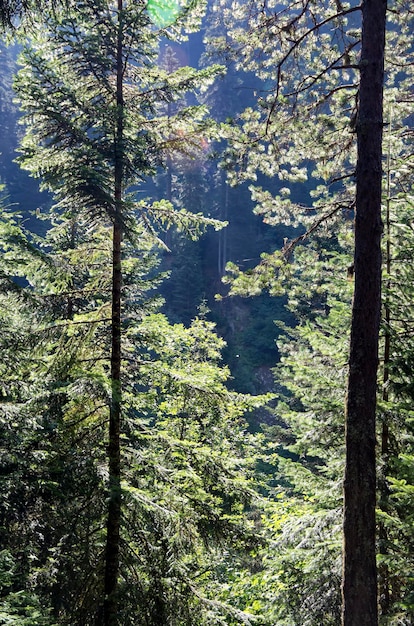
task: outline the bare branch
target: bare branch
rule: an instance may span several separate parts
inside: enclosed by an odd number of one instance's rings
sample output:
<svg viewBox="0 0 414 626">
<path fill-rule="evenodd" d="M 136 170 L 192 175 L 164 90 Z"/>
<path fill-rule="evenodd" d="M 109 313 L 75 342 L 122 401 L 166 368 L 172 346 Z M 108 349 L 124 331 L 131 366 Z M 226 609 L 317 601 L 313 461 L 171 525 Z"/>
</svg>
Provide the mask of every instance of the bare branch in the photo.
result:
<svg viewBox="0 0 414 626">
<path fill-rule="evenodd" d="M 337 214 L 339 211 L 344 209 L 351 210 L 355 208 L 355 201 L 349 205 L 339 204 L 327 213 L 324 214 L 317 219 L 306 232 L 299 236 L 291 240 L 286 242 L 282 249 L 282 253 L 287 260 L 296 246 L 296 245 L 303 242 L 325 222 L 327 221 Z"/>
</svg>

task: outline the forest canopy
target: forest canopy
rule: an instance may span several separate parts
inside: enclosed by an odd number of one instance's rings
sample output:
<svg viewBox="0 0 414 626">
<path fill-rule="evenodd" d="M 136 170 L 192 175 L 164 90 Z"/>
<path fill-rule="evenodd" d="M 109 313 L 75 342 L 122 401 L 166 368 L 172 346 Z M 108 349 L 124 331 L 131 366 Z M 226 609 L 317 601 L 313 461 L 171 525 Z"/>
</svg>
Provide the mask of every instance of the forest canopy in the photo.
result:
<svg viewBox="0 0 414 626">
<path fill-rule="evenodd" d="M 413 131 L 414 10 L 410 1 L 219 0 L 13 1 L 1 2 L 0 153 L 1 214 L 0 219 L 0 483 L 0 624 L 22 626 L 254 626 L 407 626 L 414 621 L 414 426 L 412 377 L 414 310 L 412 295 L 414 178 Z"/>
</svg>

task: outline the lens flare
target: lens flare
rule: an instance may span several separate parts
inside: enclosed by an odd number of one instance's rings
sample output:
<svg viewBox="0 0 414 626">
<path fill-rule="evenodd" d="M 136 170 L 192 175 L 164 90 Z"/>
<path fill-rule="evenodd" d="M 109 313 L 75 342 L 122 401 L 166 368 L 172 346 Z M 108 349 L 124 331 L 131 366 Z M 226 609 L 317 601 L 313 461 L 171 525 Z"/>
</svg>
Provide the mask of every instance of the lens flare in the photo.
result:
<svg viewBox="0 0 414 626">
<path fill-rule="evenodd" d="M 148 0 L 147 9 L 152 22 L 158 27 L 163 28 L 173 24 L 179 15 L 181 8 L 181 4 L 180 0 Z"/>
</svg>

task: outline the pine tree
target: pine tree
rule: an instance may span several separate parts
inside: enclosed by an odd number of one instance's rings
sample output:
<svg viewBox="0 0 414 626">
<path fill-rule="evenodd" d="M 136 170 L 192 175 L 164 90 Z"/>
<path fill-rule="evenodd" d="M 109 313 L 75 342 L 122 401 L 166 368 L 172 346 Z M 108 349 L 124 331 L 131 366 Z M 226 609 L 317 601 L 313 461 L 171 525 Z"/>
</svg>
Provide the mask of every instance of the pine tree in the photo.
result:
<svg viewBox="0 0 414 626">
<path fill-rule="evenodd" d="M 56 420 L 67 438 L 60 457 L 52 446 L 50 453 L 58 468 L 85 452 L 91 464 L 80 463 L 62 491 L 57 486 L 57 497 L 82 487 L 91 500 L 85 525 L 71 508 L 67 516 L 79 524 L 80 547 L 70 546 L 62 536 L 59 522 L 42 559 L 43 573 L 53 553 L 58 573 L 66 571 L 82 549 L 86 551 L 75 568 L 80 575 L 59 594 L 59 576 L 43 585 L 44 595 L 57 593 L 53 603 L 59 618 L 81 624 L 144 623 L 181 623 L 212 623 L 232 608 L 209 599 L 219 574 L 197 576 L 211 554 L 219 562 L 221 540 L 243 550 L 251 540 L 243 511 L 253 495 L 249 480 L 240 477 L 243 453 L 244 430 L 233 447 L 222 432 L 233 432 L 250 400 L 228 394 L 223 386 L 228 374 L 207 362 L 218 359 L 210 324 L 195 322 L 186 332 L 178 326 L 170 329 L 162 316 L 145 322 L 146 298 L 142 299 L 145 250 L 161 243 L 156 229 L 174 225 L 194 237 L 207 225 L 220 226 L 216 221 L 191 214 L 162 200 L 153 204 L 135 199 L 135 185 L 154 169 L 171 146 L 185 151 L 187 134 L 192 138 L 203 126 L 204 109 L 181 108 L 174 117 L 159 115 L 160 107 L 213 76 L 215 69 L 198 72 L 184 67 L 169 75 L 155 66 L 157 38 L 141 5 L 112 8 L 104 3 L 76 6 L 50 16 L 25 50 L 16 88 L 26 114 L 27 128 L 20 161 L 56 195 L 57 226 L 50 232 L 56 253 L 54 288 L 47 298 L 56 319 L 48 321 L 53 335 L 45 347 L 47 370 L 46 420 Z M 108 409 L 110 426 L 107 464 L 103 457 L 103 430 Z M 181 518 L 189 538 L 184 542 L 179 541 Z M 73 556 L 67 559 L 57 545 L 66 546 Z M 39 287 L 46 288 L 45 278 L 38 272 Z M 178 432 L 174 424 L 177 411 L 181 413 Z M 107 505 L 105 533 L 101 522 Z"/>
<path fill-rule="evenodd" d="M 294 246 L 337 215 L 355 212 L 355 260 L 352 271 L 361 275 L 355 281 L 354 322 L 351 338 L 349 389 L 347 396 L 347 448 L 348 460 L 345 478 L 344 623 L 377 624 L 375 542 L 375 419 L 379 324 L 380 316 L 381 159 L 383 66 L 385 47 L 385 3 L 365 2 L 361 5 L 284 3 L 278 5 L 249 3 L 246 12 L 241 4 L 229 8 L 224 1 L 220 6 L 239 20 L 230 31 L 233 45 L 241 57 L 240 68 L 256 71 L 263 81 L 256 108 L 246 110 L 227 132 L 235 147 L 233 178 L 241 180 L 255 179 L 258 171 L 285 180 L 287 184 L 275 197 L 265 188 L 255 188 L 253 193 L 259 209 L 269 223 L 286 222 L 305 225 L 301 235 L 293 242 L 287 241 L 284 250 L 273 255 L 263 255 L 263 261 L 250 278 L 236 272 L 235 292 L 246 291 L 252 293 L 266 286 L 276 291 L 285 272 L 290 272 L 284 263 Z M 402 21 L 411 19 L 410 8 L 399 5 L 395 12 L 401 25 L 396 36 L 393 25 L 389 30 L 402 59 L 411 56 Z M 292 183 L 306 182 L 310 177 L 315 178 L 312 208 L 297 201 Z"/>
<path fill-rule="evenodd" d="M 133 212 L 140 208 L 126 196 L 129 187 L 151 171 L 156 162 L 156 130 L 149 130 L 151 118 L 145 126 L 145 111 L 155 107 L 157 97 L 172 98 L 174 92 L 193 86 L 198 79 L 195 73 L 171 77 L 172 88 L 166 79 L 156 87 L 150 86 L 154 75 L 150 68 L 144 77 L 145 57 L 154 58 L 156 51 L 154 37 L 149 30 L 148 18 L 140 5 L 124 5 L 120 0 L 115 11 L 105 2 L 92 6 L 75 7 L 50 18 L 37 49 L 27 50 L 26 62 L 31 64 L 28 74 L 36 81 L 36 85 L 22 72 L 17 84 L 25 108 L 29 110 L 34 124 L 23 145 L 26 162 L 57 194 L 66 210 L 78 214 L 81 206 L 91 219 L 112 223 L 111 370 L 111 395 L 108 454 L 109 466 L 109 489 L 103 620 L 108 626 L 117 623 L 117 588 L 119 573 L 121 502 L 120 428 L 122 399 L 121 384 L 121 299 L 122 279 L 121 250 L 123 233 L 133 227 Z M 46 44 L 46 37 L 52 38 L 48 53 L 40 48 Z M 136 82 L 139 66 L 141 70 L 139 86 Z"/>
<path fill-rule="evenodd" d="M 258 541 L 244 511 L 254 498 L 253 466 L 254 444 L 243 425 L 242 413 L 261 402 L 226 391 L 227 370 L 218 364 L 223 341 L 214 335 L 213 325 L 200 318 L 187 329 L 180 325 L 170 326 L 147 294 L 153 283 L 144 277 L 154 263 L 152 239 L 138 257 L 125 256 L 124 293 L 127 316 L 123 320 L 123 343 L 128 362 L 124 375 L 122 468 L 122 510 L 119 619 L 121 623 L 220 623 L 224 614 L 249 617 L 228 602 L 212 600 L 222 577 L 223 544 L 231 550 L 233 563 Z M 21 261 L 20 273 L 31 282 L 27 292 L 39 305 L 37 333 L 20 323 L 32 341 L 22 343 L 30 357 L 25 367 L 21 355 L 18 369 L 10 360 L 11 370 L 2 379 L 12 386 L 11 372 L 26 379 L 27 391 L 20 408 L 8 401 L 16 428 L 15 440 L 6 442 L 7 478 L 2 487 L 7 497 L 2 514 L 3 540 L 22 570 L 22 586 L 31 584 L 45 603 L 48 599 L 57 620 L 90 625 L 101 619 L 99 612 L 102 587 L 106 491 L 105 486 L 106 464 L 103 443 L 111 391 L 108 379 L 109 364 L 110 278 L 111 245 L 108 228 L 91 232 L 87 223 L 58 218 L 48 235 L 46 256 L 34 249 L 34 259 L 30 265 L 14 243 L 4 262 Z M 36 566 L 26 560 L 29 549 Z M 12 519 L 19 510 L 19 520 Z"/>
</svg>

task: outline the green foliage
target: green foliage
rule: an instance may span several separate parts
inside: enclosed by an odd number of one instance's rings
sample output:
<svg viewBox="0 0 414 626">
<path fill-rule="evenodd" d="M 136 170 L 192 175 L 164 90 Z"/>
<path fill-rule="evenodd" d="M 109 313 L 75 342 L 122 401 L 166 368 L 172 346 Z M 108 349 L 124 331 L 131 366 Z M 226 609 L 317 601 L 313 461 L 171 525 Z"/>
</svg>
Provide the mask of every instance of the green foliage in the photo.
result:
<svg viewBox="0 0 414 626">
<path fill-rule="evenodd" d="M 7 549 L 0 552 L 0 623 L 4 626 L 56 626 L 50 615 L 50 610 L 44 607 L 34 592 L 30 590 L 19 589 L 19 584 L 21 584 L 21 576 L 17 570 L 16 563 L 11 554 Z"/>
<path fill-rule="evenodd" d="M 20 162 L 36 177 L 41 178 L 43 186 L 53 191 L 60 207 L 75 217 L 81 209 L 91 222 L 113 220 L 115 213 L 112 182 L 118 150 L 112 134 L 122 118 L 123 139 L 122 144 L 123 178 L 126 191 L 152 173 L 160 163 L 164 151 L 171 150 L 187 152 L 199 134 L 205 131 L 205 110 L 192 106 L 179 108 L 173 116 L 161 113 L 163 104 L 176 102 L 185 94 L 211 82 L 221 69 L 217 66 L 201 71 L 181 67 L 170 73 L 156 67 L 158 36 L 149 26 L 146 15 L 139 6 L 129 5 L 122 15 L 124 54 L 128 62 L 125 76 L 125 101 L 121 118 L 118 114 L 114 76 L 116 68 L 116 50 L 112 44 L 117 32 L 117 15 L 106 13 L 107 3 L 103 1 L 91 7 L 87 3 L 52 14 L 43 25 L 34 31 L 21 59 L 23 67 L 17 78 L 15 87 L 27 120 L 26 133 L 22 142 Z M 122 202 L 123 226 L 128 234 L 133 228 L 137 211 L 150 229 L 159 224 L 167 228 L 172 222 L 195 237 L 199 224 L 219 226 L 218 222 L 193 216 L 180 206 L 176 212 L 168 202 L 148 203 L 137 199 L 135 193 L 126 193 Z"/>
<path fill-rule="evenodd" d="M 9 498 L 16 483 L 16 471 L 22 471 L 21 488 L 10 501 L 25 502 L 13 532 L 13 520 L 8 510 L 4 512 L 5 540 L 21 566 L 29 549 L 34 558 L 25 564 L 25 582 L 50 604 L 59 623 L 93 625 L 99 618 L 103 581 L 108 464 L 104 446 L 106 426 L 113 399 L 110 362 L 111 314 L 111 225 L 121 216 L 125 239 L 122 252 L 122 512 L 119 584 L 119 622 L 125 624 L 220 623 L 231 607 L 212 599 L 224 545 L 237 557 L 256 542 L 245 514 L 253 498 L 253 444 L 242 423 L 242 413 L 262 402 L 229 393 L 225 386 L 229 373 L 217 363 L 223 343 L 214 336 L 212 324 L 196 319 L 187 330 L 179 324 L 173 327 L 158 313 L 151 289 L 160 228 L 175 228 L 196 239 L 206 226 L 222 227 L 219 221 L 190 212 L 166 199 L 151 202 L 137 199 L 136 185 L 167 156 L 183 153 L 183 160 L 197 154 L 196 137 L 207 129 L 202 108 L 177 106 L 185 93 L 211 81 L 218 68 L 198 72 L 184 67 L 168 73 L 156 67 L 157 37 L 140 5 L 131 4 L 120 14 L 107 11 L 107 2 L 70 6 L 47 18 L 25 49 L 16 88 L 25 111 L 26 134 L 22 144 L 21 163 L 55 195 L 56 204 L 43 250 L 21 273 L 31 286 L 23 291 L 33 296 L 39 309 L 35 366 L 27 388 L 27 401 L 19 418 L 35 421 L 38 431 L 34 437 L 30 428 L 8 450 L 14 458 L 24 444 L 28 449 L 21 466 L 11 466 L 7 482 Z M 116 54 L 113 44 L 122 28 L 125 56 L 125 101 L 121 113 L 114 81 Z M 121 201 L 112 192 L 121 156 L 124 195 Z M 174 116 L 163 107 L 177 103 Z"/>
<path fill-rule="evenodd" d="M 223 341 L 211 334 L 212 324 L 197 318 L 188 329 L 180 325 L 170 326 L 165 317 L 159 315 L 144 319 L 139 333 L 152 338 L 153 354 L 151 361 L 141 363 L 141 382 L 150 390 L 133 398 L 129 438 L 137 443 L 128 449 L 131 459 L 130 484 L 124 488 L 126 501 L 134 504 L 131 521 L 127 524 L 128 544 L 138 554 L 149 554 L 150 561 L 135 564 L 135 577 L 141 570 L 140 585 L 135 587 L 137 605 L 142 607 L 141 619 L 143 623 L 150 619 L 149 610 L 158 603 L 158 619 L 166 623 L 221 623 L 220 615 L 233 609 L 221 603 L 215 604 L 209 596 L 215 588 L 222 555 L 220 545 L 224 542 L 235 558 L 256 541 L 244 512 L 254 494 L 252 475 L 254 457 L 253 440 L 240 422 L 243 412 L 261 402 L 227 392 L 225 385 L 228 374 L 225 368 L 216 367 Z M 153 617 L 149 623 L 161 623 Z M 150 545 L 159 546 L 151 553 Z M 154 356 L 158 358 L 156 368 L 153 361 Z"/>
<path fill-rule="evenodd" d="M 413 436 L 411 408 L 412 400 L 412 387 L 407 372 L 410 367 L 412 348 L 409 329 L 413 318 L 411 284 L 407 279 L 412 263 L 412 232 L 409 215 L 412 203 L 412 177 L 406 166 L 406 159 L 410 157 L 412 150 L 405 125 L 407 111 L 404 103 L 395 101 L 392 97 L 389 107 L 390 126 L 386 135 L 387 158 L 386 177 L 384 188 L 385 201 L 384 284 L 383 294 L 384 306 L 382 335 L 383 339 L 382 352 L 384 359 L 382 375 L 381 396 L 378 406 L 381 431 L 381 454 L 379 468 L 379 500 L 378 504 L 379 544 L 378 564 L 380 575 L 380 599 L 384 624 L 410 623 L 413 613 L 413 580 L 410 573 L 412 557 L 411 531 L 413 511 L 407 494 L 412 490 L 413 479 L 412 470 Z"/>
<path fill-rule="evenodd" d="M 246 624 L 316 626 L 340 623 L 340 546 L 344 387 L 352 282 L 347 281 L 351 248 L 355 164 L 353 118 L 357 105 L 356 61 L 360 42 L 351 7 L 324 3 L 313 7 L 312 24 L 295 3 L 264 4 L 222 1 L 210 50 L 219 45 L 219 58 L 230 54 L 229 42 L 237 42 L 239 56 L 231 66 L 255 74 L 258 100 L 234 121 L 226 120 L 218 131 L 206 118 L 207 107 L 186 106 L 185 92 L 212 87 L 202 98 L 210 105 L 219 66 L 200 71 L 179 67 L 170 57 L 162 68 L 156 66 L 159 33 L 151 26 L 143 3 L 129 3 L 122 16 L 127 54 L 123 145 L 115 146 L 114 127 L 120 119 L 114 81 L 117 22 L 107 3 L 71 3 L 46 19 L 26 48 L 16 88 L 27 114 L 21 161 L 56 196 L 47 239 L 34 241 L 11 215 L 0 220 L 1 449 L 0 564 L 0 623 L 87 626 L 97 623 L 101 598 L 107 488 L 106 426 L 112 393 L 110 379 L 111 224 L 120 207 L 126 239 L 123 244 L 122 389 L 122 511 L 119 622 L 124 626 Z M 384 624 L 411 623 L 413 611 L 412 540 L 413 450 L 411 308 L 412 133 L 406 122 L 410 112 L 410 22 L 392 11 L 389 44 L 397 60 L 388 60 L 388 104 L 391 100 L 389 151 L 395 163 L 385 196 L 392 209 L 392 264 L 384 274 L 384 338 L 392 337 L 392 354 L 380 404 L 380 438 L 390 432 L 380 465 L 379 558 L 382 591 L 389 593 L 388 604 L 382 600 Z M 229 258 L 229 279 L 234 295 L 270 293 L 249 307 L 222 299 L 217 306 L 229 321 L 231 344 L 227 349 L 210 322 L 193 314 L 211 288 L 203 281 L 202 262 L 216 278 Z M 251 398 L 228 389 L 257 390 L 251 370 L 272 366 L 281 355 L 275 374 L 280 394 L 266 438 L 251 435 L 243 416 L 261 408 L 268 397 Z M 210 139 L 228 140 L 222 167 L 231 182 L 256 181 L 250 192 L 258 217 L 249 221 L 250 202 L 240 190 L 226 189 L 223 176 L 212 174 L 209 163 Z M 168 248 L 173 282 L 168 314 L 186 324 L 171 324 L 159 310 L 156 246 Z M 168 167 L 156 201 L 141 199 L 136 186 L 161 165 Z M 220 233 L 216 251 L 206 237 L 200 250 L 177 233 L 197 239 L 209 225 L 218 230 L 229 219 L 231 237 Z M 119 207 L 113 197 L 116 151 L 122 148 L 125 194 Z M 175 24 L 160 23 L 168 37 L 182 37 L 181 25 L 193 26 L 191 13 L 184 10 Z M 241 93 L 240 74 L 232 70 L 221 93 L 227 108 L 232 88 Z M 272 477 L 259 485 L 256 470 L 259 447 Z M 279 231 L 274 237 L 257 226 L 259 217 Z M 268 246 L 255 269 L 259 240 Z M 258 486 L 272 498 L 258 503 Z M 263 183 L 263 175 L 278 178 L 276 186 Z M 288 312 L 281 314 L 282 294 L 286 294 Z M 236 380 L 220 361 L 223 352 Z M 223 120 L 223 104 L 216 104 L 217 116 Z M 297 247 L 312 235 L 311 245 Z"/>
<path fill-rule="evenodd" d="M 267 558 L 267 566 L 273 572 L 276 597 L 272 604 L 279 623 L 306 624 L 336 624 L 340 618 L 341 535 L 342 476 L 344 460 L 343 408 L 344 404 L 344 384 L 346 377 L 347 344 L 346 339 L 349 322 L 351 289 L 346 277 L 346 267 L 350 260 L 346 238 L 336 244 L 337 252 L 325 253 L 321 240 L 309 248 L 296 251 L 294 268 L 300 276 L 289 291 L 288 307 L 297 314 L 298 324 L 294 329 L 285 328 L 286 336 L 278 341 L 281 357 L 275 377 L 285 390 L 275 410 L 277 426 L 269 427 L 269 436 L 275 440 L 276 452 L 271 458 L 276 467 L 276 472 L 279 482 L 269 524 L 275 548 Z"/>
<path fill-rule="evenodd" d="M 20 574 L 20 596 L 7 595 L 4 606 L 11 615 L 22 597 L 21 620 L 34 590 L 31 619 L 48 625 L 39 601 L 51 606 L 58 623 L 94 624 L 101 588 L 106 461 L 103 445 L 110 395 L 108 380 L 108 320 L 110 241 L 107 228 L 91 230 L 86 222 L 55 218 L 42 252 L 28 245 L 27 240 L 12 219 L 9 240 L 2 232 L 13 271 L 26 278 L 30 286 L 3 294 L 2 307 L 14 296 L 16 316 L 5 315 L 2 319 L 22 332 L 22 342 L 14 344 L 14 363 L 3 371 L 2 431 L 3 436 L 1 525 L 3 545 L 7 546 Z M 157 280 L 147 278 L 155 263 L 152 240 L 142 231 L 140 255 L 129 245 L 125 250 L 125 316 L 123 322 L 124 363 L 123 440 L 123 519 L 120 590 L 122 624 L 222 624 L 225 615 L 243 615 L 230 598 L 218 602 L 215 597 L 222 573 L 223 549 L 227 549 L 235 563 L 259 541 L 246 513 L 255 499 L 254 465 L 258 442 L 247 432 L 242 415 L 266 400 L 228 392 L 226 384 L 230 372 L 220 364 L 223 341 L 215 335 L 212 323 L 198 317 L 190 326 L 172 325 L 157 311 L 157 300 L 150 297 Z"/>
<path fill-rule="evenodd" d="M 271 226 L 288 225 L 296 229 L 274 253 L 262 254 L 260 262 L 247 270 L 238 263 L 229 264 L 227 280 L 234 295 L 256 295 L 265 290 L 277 295 L 286 291 L 290 310 L 296 314 L 298 324 L 293 330 L 285 327 L 286 338 L 278 342 L 281 358 L 275 379 L 287 389 L 275 410 L 278 424 L 272 434 L 281 449 L 272 458 L 284 497 L 276 508 L 282 516 L 287 496 L 292 506 L 279 534 L 274 532 L 277 556 L 271 555 L 270 571 L 278 573 L 267 588 L 275 592 L 273 623 L 302 624 L 338 623 L 340 566 L 339 522 L 341 502 L 340 485 L 343 466 L 343 430 L 344 382 L 347 375 L 347 344 L 352 278 L 351 245 L 355 190 L 356 139 L 355 126 L 358 120 L 358 66 L 360 50 L 360 27 L 356 4 L 324 3 L 320 4 L 235 2 L 219 1 L 214 5 L 225 29 L 208 42 L 230 56 L 241 73 L 254 72 L 261 80 L 254 104 L 222 125 L 222 137 L 228 141 L 224 162 L 231 184 L 252 181 L 251 190 L 257 213 Z M 411 579 L 398 554 L 402 545 L 411 546 L 404 533 L 410 528 L 411 510 L 396 506 L 399 499 L 407 505 L 411 485 L 406 458 L 400 456 L 405 445 L 411 446 L 410 380 L 411 294 L 399 262 L 410 273 L 411 243 L 403 206 L 412 204 L 412 135 L 406 103 L 412 101 L 412 47 L 406 37 L 414 15 L 406 2 L 390 4 L 384 111 L 389 131 L 388 143 L 393 162 L 383 203 L 393 208 L 391 220 L 383 215 L 392 252 L 386 254 L 391 263 L 384 275 L 384 345 L 391 340 L 391 354 L 384 353 L 383 397 L 379 402 L 380 439 L 383 448 L 380 460 L 379 528 L 380 598 L 383 624 L 409 623 L 411 616 Z M 264 177 L 280 180 L 275 193 Z M 298 246 L 308 240 L 312 243 L 302 250 Z M 299 550 L 285 538 L 294 537 Z M 259 578 L 262 586 L 269 568 Z M 405 95 L 396 96 L 396 87 Z"/>
</svg>

